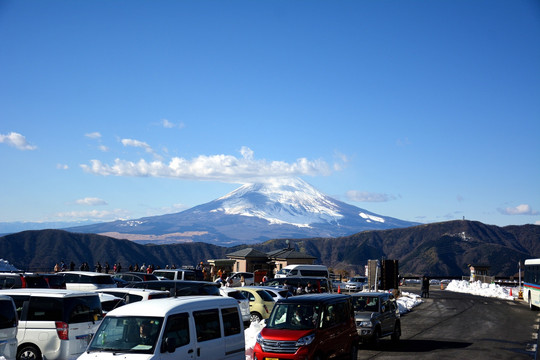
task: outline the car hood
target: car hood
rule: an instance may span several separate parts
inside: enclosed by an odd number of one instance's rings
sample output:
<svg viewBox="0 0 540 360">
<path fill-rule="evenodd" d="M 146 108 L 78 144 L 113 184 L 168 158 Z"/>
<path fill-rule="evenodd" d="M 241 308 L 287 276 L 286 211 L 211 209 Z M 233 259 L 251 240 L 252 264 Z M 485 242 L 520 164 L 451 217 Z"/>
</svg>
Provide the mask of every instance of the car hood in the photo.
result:
<svg viewBox="0 0 540 360">
<path fill-rule="evenodd" d="M 310 334 L 313 333 L 314 329 L 306 330 L 295 330 L 277 329 L 273 329 L 263 328 L 261 331 L 261 335 L 266 339 L 270 340 L 289 341 L 296 341 L 301 338 Z"/>
<path fill-rule="evenodd" d="M 370 312 L 355 312 L 355 320 L 358 321 L 367 321 L 371 319 L 373 315 L 374 318 L 378 313 Z"/>
</svg>

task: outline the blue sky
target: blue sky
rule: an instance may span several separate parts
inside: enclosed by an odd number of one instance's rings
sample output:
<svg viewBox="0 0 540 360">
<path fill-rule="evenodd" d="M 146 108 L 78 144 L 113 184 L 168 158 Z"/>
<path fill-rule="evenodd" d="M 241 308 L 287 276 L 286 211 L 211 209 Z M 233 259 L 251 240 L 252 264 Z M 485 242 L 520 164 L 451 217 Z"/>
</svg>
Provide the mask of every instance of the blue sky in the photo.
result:
<svg viewBox="0 0 540 360">
<path fill-rule="evenodd" d="M 276 176 L 298 176 L 332 197 L 382 215 L 426 223 L 465 218 L 499 226 L 540 223 L 540 7 L 538 0 L 419 1 L 51 1 L 1 0 L 0 11 L 0 222 L 27 221 L 106 221 L 176 212 L 216 199 L 244 183 Z"/>
</svg>

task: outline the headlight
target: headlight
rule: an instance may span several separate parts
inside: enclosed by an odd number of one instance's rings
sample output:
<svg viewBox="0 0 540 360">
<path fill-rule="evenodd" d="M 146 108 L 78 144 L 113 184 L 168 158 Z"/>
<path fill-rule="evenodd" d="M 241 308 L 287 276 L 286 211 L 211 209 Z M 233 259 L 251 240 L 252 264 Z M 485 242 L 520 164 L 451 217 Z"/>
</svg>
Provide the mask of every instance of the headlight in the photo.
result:
<svg viewBox="0 0 540 360">
<path fill-rule="evenodd" d="M 296 346 L 306 346 L 312 343 L 315 338 L 315 335 L 313 334 L 300 338 L 296 343 Z"/>
<path fill-rule="evenodd" d="M 256 337 L 256 342 L 260 344 L 261 346 L 264 339 L 261 334 L 260 332 L 259 332 Z"/>
<path fill-rule="evenodd" d="M 357 321 L 357 326 L 362 327 L 371 327 L 371 322 L 369 321 L 359 321 L 358 323 Z"/>
</svg>

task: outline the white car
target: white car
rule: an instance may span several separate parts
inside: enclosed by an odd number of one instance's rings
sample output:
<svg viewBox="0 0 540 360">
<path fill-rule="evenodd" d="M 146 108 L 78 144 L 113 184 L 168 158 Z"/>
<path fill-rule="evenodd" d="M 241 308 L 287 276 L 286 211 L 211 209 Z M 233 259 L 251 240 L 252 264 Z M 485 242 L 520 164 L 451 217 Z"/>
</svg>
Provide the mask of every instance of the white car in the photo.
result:
<svg viewBox="0 0 540 360">
<path fill-rule="evenodd" d="M 251 315 L 250 314 L 249 300 L 239 291 L 239 289 L 228 287 L 220 287 L 220 292 L 221 296 L 231 297 L 237 300 L 238 302 L 244 324 L 250 324 Z"/>
<path fill-rule="evenodd" d="M 290 290 L 284 289 L 281 287 L 261 286 L 255 286 L 254 288 L 266 290 L 273 298 L 276 302 L 281 299 L 284 299 L 294 295 Z"/>
<path fill-rule="evenodd" d="M 241 286 L 241 279 L 243 275 L 245 283 L 244 285 L 253 285 L 254 283 L 254 273 L 246 272 L 233 272 L 228 278 L 233 280 L 232 287 Z"/>
<path fill-rule="evenodd" d="M 184 296 L 184 297 L 160 299 L 129 304 L 109 312 L 102 322 L 87 348 L 77 360 L 111 360 L 128 359 L 132 360 L 203 359 L 246 360 L 244 330 L 237 301 L 229 297 L 213 296 Z"/>
<path fill-rule="evenodd" d="M 362 291 L 364 286 L 368 285 L 368 281 L 367 277 L 363 276 L 355 276 L 345 283 L 345 289 L 349 291 Z"/>
<path fill-rule="evenodd" d="M 11 289 L 2 291 L 2 295 L 6 295 L 12 298 L 17 308 L 21 310 L 17 335 L 18 344 L 17 359 L 38 359 L 57 360 L 74 359 L 83 353 L 102 320 L 102 307 L 97 293 L 57 289 Z"/>
<path fill-rule="evenodd" d="M 170 297 L 170 292 L 162 290 L 143 289 L 137 288 L 113 288 L 109 289 L 100 289 L 95 291 L 99 293 L 103 293 L 119 297 L 123 299 L 127 304 L 140 301 L 147 300 L 157 299 Z"/>
<path fill-rule="evenodd" d="M 113 279 L 111 275 L 101 273 L 85 271 L 67 271 L 61 273 L 64 277 L 66 289 L 71 290 L 92 291 L 97 289 L 108 288 L 116 288 L 117 286 Z"/>
</svg>

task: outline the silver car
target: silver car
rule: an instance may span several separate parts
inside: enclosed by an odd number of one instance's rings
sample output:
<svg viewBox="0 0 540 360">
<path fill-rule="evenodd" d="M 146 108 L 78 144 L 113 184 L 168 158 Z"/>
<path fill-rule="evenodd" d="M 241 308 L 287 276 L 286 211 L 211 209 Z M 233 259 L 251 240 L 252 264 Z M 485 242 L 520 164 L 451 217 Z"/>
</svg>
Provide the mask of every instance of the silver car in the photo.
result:
<svg viewBox="0 0 540 360">
<path fill-rule="evenodd" d="M 401 335 L 401 326 L 399 309 L 393 295 L 389 293 L 381 292 L 362 292 L 353 294 L 352 293 L 357 331 L 362 342 L 377 346 L 381 337 L 390 336 L 393 342 L 398 342 Z"/>
<path fill-rule="evenodd" d="M 219 289 L 221 296 L 231 297 L 237 300 L 238 302 L 242 317 L 242 320 L 245 326 L 249 325 L 251 322 L 251 316 L 250 311 L 249 300 L 240 292 L 238 288 L 222 287 Z"/>
<path fill-rule="evenodd" d="M 355 276 L 345 283 L 345 289 L 349 291 L 362 291 L 364 286 L 368 285 L 368 282 L 367 277 L 363 276 Z"/>
</svg>

